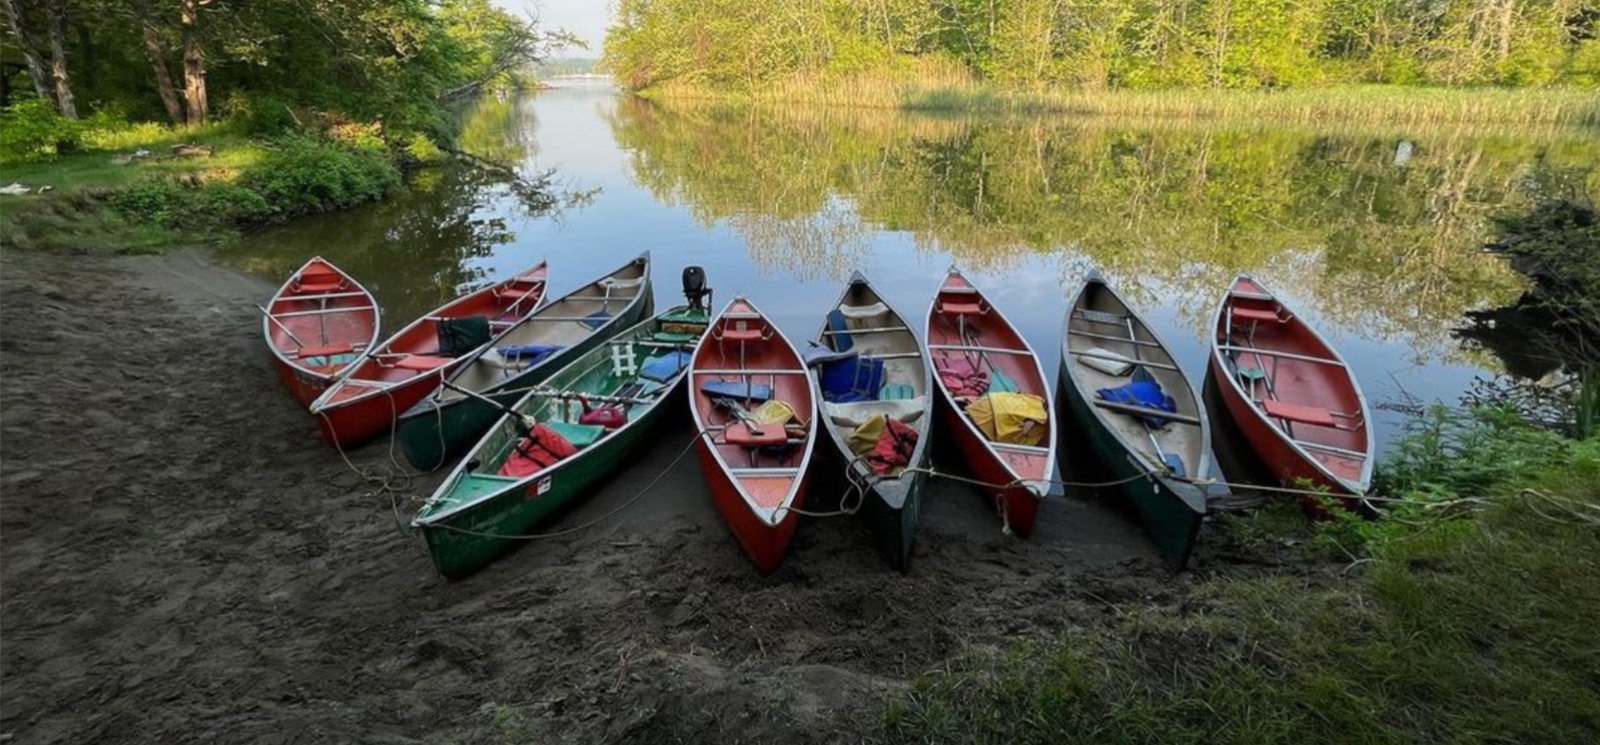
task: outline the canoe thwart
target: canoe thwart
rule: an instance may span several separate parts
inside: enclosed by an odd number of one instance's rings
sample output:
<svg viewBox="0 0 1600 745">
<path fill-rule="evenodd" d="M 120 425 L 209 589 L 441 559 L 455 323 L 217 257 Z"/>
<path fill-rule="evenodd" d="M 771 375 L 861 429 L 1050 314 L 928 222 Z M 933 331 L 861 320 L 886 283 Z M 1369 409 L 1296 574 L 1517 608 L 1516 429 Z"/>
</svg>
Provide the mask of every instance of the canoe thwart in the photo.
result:
<svg viewBox="0 0 1600 745">
<path fill-rule="evenodd" d="M 1148 417 L 1155 417 L 1190 425 L 1198 426 L 1202 423 L 1197 417 L 1145 407 L 1117 403 L 1098 399 L 1093 399 L 1093 404 L 1098 407 L 1132 415 Z"/>
<path fill-rule="evenodd" d="M 1336 359 L 1324 358 L 1265 349 L 1251 346 L 1245 346 L 1218 344 L 1217 348 L 1226 352 L 1235 352 L 1247 354 L 1251 354 L 1325 364 L 1333 366 L 1345 367 L 1344 363 Z"/>
</svg>

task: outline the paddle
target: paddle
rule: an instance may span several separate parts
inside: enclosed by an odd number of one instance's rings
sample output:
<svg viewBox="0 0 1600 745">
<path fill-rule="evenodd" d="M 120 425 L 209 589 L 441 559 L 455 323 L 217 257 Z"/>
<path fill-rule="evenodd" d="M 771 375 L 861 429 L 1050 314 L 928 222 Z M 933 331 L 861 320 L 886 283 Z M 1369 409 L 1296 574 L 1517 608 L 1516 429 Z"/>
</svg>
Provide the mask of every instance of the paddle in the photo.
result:
<svg viewBox="0 0 1600 745">
<path fill-rule="evenodd" d="M 275 324 L 293 341 L 302 348 L 309 346 L 297 337 L 282 322 L 277 319 L 264 307 L 257 304 L 253 306 L 260 311 L 266 318 Z"/>
<path fill-rule="evenodd" d="M 513 421 L 518 427 L 522 436 L 527 436 L 531 434 L 533 428 L 537 423 L 533 418 L 519 413 L 511 407 L 491 398 L 474 391 L 458 386 L 446 380 L 441 380 L 441 386 L 450 389 L 489 404 L 512 418 Z"/>
<path fill-rule="evenodd" d="M 712 405 L 726 408 L 736 420 L 744 423 L 751 434 L 756 437 L 761 437 L 765 433 L 758 427 L 759 423 L 749 416 L 749 412 L 733 399 L 722 397 L 712 397 Z"/>
</svg>

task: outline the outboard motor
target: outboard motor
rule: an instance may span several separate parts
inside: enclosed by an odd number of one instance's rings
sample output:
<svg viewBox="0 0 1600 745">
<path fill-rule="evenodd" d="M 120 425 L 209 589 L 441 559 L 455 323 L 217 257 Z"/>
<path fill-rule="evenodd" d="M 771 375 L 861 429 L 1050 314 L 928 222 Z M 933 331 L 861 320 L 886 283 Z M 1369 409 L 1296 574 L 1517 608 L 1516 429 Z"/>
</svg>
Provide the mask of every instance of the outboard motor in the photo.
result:
<svg viewBox="0 0 1600 745">
<path fill-rule="evenodd" d="M 683 293 L 691 310 L 703 312 L 707 310 L 705 301 L 712 296 L 713 290 L 706 286 L 706 277 L 704 269 L 698 266 L 688 266 L 682 270 L 682 285 Z"/>
</svg>

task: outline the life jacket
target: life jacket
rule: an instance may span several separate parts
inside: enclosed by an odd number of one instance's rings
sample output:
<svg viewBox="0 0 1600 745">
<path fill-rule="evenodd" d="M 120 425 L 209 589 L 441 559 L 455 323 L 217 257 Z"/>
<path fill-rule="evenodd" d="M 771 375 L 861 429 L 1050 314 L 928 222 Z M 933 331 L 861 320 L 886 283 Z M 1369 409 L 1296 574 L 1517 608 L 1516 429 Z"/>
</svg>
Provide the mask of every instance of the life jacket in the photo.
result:
<svg viewBox="0 0 1600 745">
<path fill-rule="evenodd" d="M 934 362 L 941 380 L 955 398 L 971 400 L 983 395 L 990 389 L 990 376 L 988 371 L 979 367 L 966 358 L 960 357 L 953 358 L 941 357 Z"/>
<path fill-rule="evenodd" d="M 627 415 L 622 407 L 613 405 L 596 407 L 592 408 L 586 398 L 579 397 L 583 410 L 578 420 L 580 424 L 589 425 L 598 425 L 610 429 L 619 428 L 627 422 Z"/>
<path fill-rule="evenodd" d="M 911 426 L 896 420 L 886 418 L 886 426 L 868 457 L 868 461 L 874 473 L 879 476 L 896 476 L 909 465 L 918 441 L 918 434 Z"/>
<path fill-rule="evenodd" d="M 516 478 L 526 477 L 552 465 L 567 457 L 577 453 L 577 448 L 565 437 L 542 424 L 536 424 L 528 435 L 521 438 L 515 445 L 511 454 L 498 471 L 498 475 Z"/>
</svg>

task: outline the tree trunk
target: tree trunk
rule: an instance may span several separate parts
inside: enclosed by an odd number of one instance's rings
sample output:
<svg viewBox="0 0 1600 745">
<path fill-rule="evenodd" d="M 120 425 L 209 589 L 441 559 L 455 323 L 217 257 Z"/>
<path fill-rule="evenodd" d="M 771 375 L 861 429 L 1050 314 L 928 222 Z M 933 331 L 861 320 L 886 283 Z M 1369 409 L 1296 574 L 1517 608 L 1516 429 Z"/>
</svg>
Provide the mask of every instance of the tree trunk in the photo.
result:
<svg viewBox="0 0 1600 745">
<path fill-rule="evenodd" d="M 166 61 L 166 49 L 163 45 L 153 18 L 146 18 L 141 21 L 144 48 L 153 70 L 155 83 L 164 108 L 170 120 L 177 125 L 184 122 L 183 114 Z"/>
<path fill-rule="evenodd" d="M 180 23 L 183 52 L 184 95 L 186 110 L 186 124 L 199 125 L 205 122 L 208 109 L 203 50 L 201 46 L 198 31 L 198 8 L 201 0 L 181 0 L 180 13 Z"/>
<path fill-rule="evenodd" d="M 1505 63 L 1509 55 L 1511 38 L 1515 11 L 1515 0 L 1501 0 L 1499 10 L 1497 38 L 1497 62 Z"/>
<path fill-rule="evenodd" d="M 15 37 L 22 52 L 31 81 L 40 98 L 55 103 L 55 100 L 44 65 L 33 42 L 30 30 L 25 26 L 13 0 L 0 0 L 0 11 L 4 12 L 9 29 Z"/>
<path fill-rule="evenodd" d="M 46 6 L 48 21 L 48 33 L 51 56 L 50 70 L 56 95 L 58 110 L 63 117 L 70 119 L 78 119 L 66 61 L 64 36 L 65 32 L 65 17 L 64 0 L 50 0 Z"/>
</svg>

